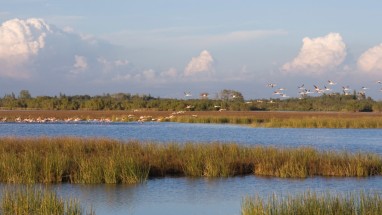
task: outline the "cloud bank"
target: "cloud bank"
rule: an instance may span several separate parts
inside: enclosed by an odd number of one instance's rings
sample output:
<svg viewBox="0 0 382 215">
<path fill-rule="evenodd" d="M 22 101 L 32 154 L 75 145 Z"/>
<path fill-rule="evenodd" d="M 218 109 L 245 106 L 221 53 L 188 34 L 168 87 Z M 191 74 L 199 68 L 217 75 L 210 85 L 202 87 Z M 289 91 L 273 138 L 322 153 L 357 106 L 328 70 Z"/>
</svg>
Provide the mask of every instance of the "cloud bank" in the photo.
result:
<svg viewBox="0 0 382 215">
<path fill-rule="evenodd" d="M 63 81 L 72 81 L 75 77 L 80 82 L 85 80 L 89 81 L 112 80 L 114 75 L 115 76 L 132 71 L 128 67 L 128 61 L 120 56 L 118 52 L 119 48 L 91 36 L 78 34 L 73 31 L 62 30 L 52 25 L 47 24 L 43 19 L 32 18 L 24 20 L 16 19 L 9 20 L 1 24 L 0 29 L 0 67 L 3 68 L 0 72 L 0 77 L 11 78 L 9 79 L 18 80 L 41 81 L 54 78 Z M 103 56 L 108 56 L 108 60 Z"/>
<path fill-rule="evenodd" d="M 282 66 L 283 73 L 292 74 L 319 75 L 332 70 L 337 67 L 343 63 L 347 54 L 346 50 L 346 46 L 342 39 L 341 35 L 338 33 L 330 33 L 323 37 L 312 38 L 305 37 L 303 40 L 303 45 L 297 57 L 294 58 L 293 61 L 287 63 Z"/>
<path fill-rule="evenodd" d="M 33 19 L 23 20 L 15 19 L 4 22 L 0 27 L 0 66 L 5 69 L 0 70 L 0 75 L 2 76 L 16 78 L 25 78 L 29 77 L 29 73 L 24 67 L 26 67 L 29 60 L 38 54 L 41 49 L 45 47 L 45 39 L 47 34 L 51 32 L 50 28 L 42 19 Z"/>
<path fill-rule="evenodd" d="M 358 67 L 361 71 L 372 74 L 381 74 L 382 72 L 382 44 L 380 44 L 365 51 L 359 58 L 357 62 Z"/>
<path fill-rule="evenodd" d="M 203 50 L 198 57 L 193 57 L 186 67 L 184 71 L 184 75 L 187 77 L 198 76 L 211 76 L 214 72 L 214 60 L 212 56 L 207 50 Z"/>
<path fill-rule="evenodd" d="M 33 18 L 25 20 L 15 19 L 4 22 L 0 27 L 0 67 L 3 68 L 0 72 L 0 78 L 7 78 L 13 81 L 19 81 L 23 80 L 36 86 L 44 87 L 43 83 L 52 83 L 56 82 L 64 87 L 68 85 L 79 88 L 99 85 L 108 86 L 115 84 L 126 85 L 126 83 L 133 84 L 141 83 L 142 87 L 145 83 L 152 84 L 162 84 L 170 82 L 182 82 L 204 80 L 211 78 L 214 73 L 214 68 L 215 60 L 207 50 L 203 50 L 198 56 L 192 58 L 186 66 L 183 72 L 179 72 L 176 68 L 171 67 L 167 70 L 162 71 L 135 65 L 129 61 L 126 57 L 127 50 L 98 39 L 90 35 L 86 35 L 77 33 L 72 29 L 60 29 L 53 25 L 48 24 L 42 19 Z"/>
</svg>

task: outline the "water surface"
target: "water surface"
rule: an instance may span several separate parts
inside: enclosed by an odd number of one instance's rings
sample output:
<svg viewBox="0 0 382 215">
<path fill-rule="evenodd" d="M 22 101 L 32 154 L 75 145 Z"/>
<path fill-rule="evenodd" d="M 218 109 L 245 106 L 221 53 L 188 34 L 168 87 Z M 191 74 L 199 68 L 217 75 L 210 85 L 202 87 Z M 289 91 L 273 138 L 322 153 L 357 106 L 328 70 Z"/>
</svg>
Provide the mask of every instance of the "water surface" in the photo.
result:
<svg viewBox="0 0 382 215">
<path fill-rule="evenodd" d="M 223 142 L 233 142 L 241 144 L 283 147 L 293 147 L 308 146 L 325 150 L 346 150 L 354 152 L 363 151 L 374 152 L 382 155 L 382 129 L 318 129 L 284 128 L 253 128 L 236 125 L 205 124 L 167 123 L 151 122 L 149 123 L 49 123 L 43 124 L 33 123 L 29 124 L 23 123 L 0 123 L 0 136 L 65 136 L 88 137 L 104 137 L 123 140 L 136 140 L 162 142 L 212 142 L 216 141 Z"/>
<path fill-rule="evenodd" d="M 342 193 L 364 191 L 369 191 L 382 193 L 382 177 L 349 178 L 333 177 L 329 178 L 321 177 L 316 177 L 304 179 L 288 179 L 251 176 L 212 179 L 202 178 L 174 178 L 170 177 L 150 179 L 146 183 L 134 185 L 83 185 L 63 184 L 43 186 L 57 191 L 60 196 L 78 198 L 83 205 L 92 206 L 98 214 L 129 214 L 133 215 L 148 214 L 170 215 L 181 214 L 187 215 L 198 214 L 216 214 L 227 215 L 240 214 L 240 207 L 242 200 L 245 196 L 258 195 L 262 197 L 266 197 L 272 194 L 295 194 L 307 191 Z M 354 152 L 363 151 L 382 154 L 382 133 L 380 129 L 308 129 L 252 128 L 234 125 L 196 124 L 168 123 L 83 123 L 51 123 L 43 124 L 33 123 L 29 124 L 19 123 L 0 123 L 0 136 L 17 136 L 30 137 L 47 136 L 104 137 L 122 140 L 156 141 L 158 144 L 170 142 L 233 142 L 246 145 L 256 145 L 282 147 L 293 147 L 308 146 L 323 150 L 346 150 Z M 0 189 L 22 185 L 9 185 L 1 184 Z"/>
</svg>

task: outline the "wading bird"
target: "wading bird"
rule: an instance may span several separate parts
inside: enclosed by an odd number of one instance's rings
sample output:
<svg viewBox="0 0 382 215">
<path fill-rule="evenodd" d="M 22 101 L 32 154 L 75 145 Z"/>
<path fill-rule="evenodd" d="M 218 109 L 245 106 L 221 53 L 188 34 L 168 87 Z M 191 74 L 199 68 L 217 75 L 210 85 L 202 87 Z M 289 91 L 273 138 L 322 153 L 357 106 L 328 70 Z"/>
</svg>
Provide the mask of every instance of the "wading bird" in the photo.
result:
<svg viewBox="0 0 382 215">
<path fill-rule="evenodd" d="M 304 84 L 300 85 L 302 86 L 298 86 L 298 89 L 303 90 L 305 90 Z"/>
<path fill-rule="evenodd" d="M 335 85 L 338 84 L 330 80 L 328 80 L 329 85 Z"/>
</svg>

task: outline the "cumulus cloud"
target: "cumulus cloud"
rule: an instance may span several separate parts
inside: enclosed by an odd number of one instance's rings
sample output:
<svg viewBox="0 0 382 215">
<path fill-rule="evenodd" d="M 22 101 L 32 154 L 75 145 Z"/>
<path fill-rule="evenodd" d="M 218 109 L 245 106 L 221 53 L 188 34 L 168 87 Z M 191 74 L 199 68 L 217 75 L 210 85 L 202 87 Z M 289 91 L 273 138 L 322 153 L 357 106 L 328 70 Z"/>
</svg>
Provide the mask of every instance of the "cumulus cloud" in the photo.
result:
<svg viewBox="0 0 382 215">
<path fill-rule="evenodd" d="M 125 59 L 124 60 L 120 59 L 114 60 L 109 60 L 103 57 L 99 57 L 98 59 L 97 57 L 97 62 L 101 65 L 102 69 L 102 72 L 106 74 L 121 70 L 121 68 L 124 69 L 129 65 L 129 61 Z"/>
<path fill-rule="evenodd" d="M 86 57 L 77 55 L 75 55 L 75 63 L 74 63 L 72 72 L 75 73 L 79 73 L 85 71 L 88 67 L 88 65 Z"/>
<path fill-rule="evenodd" d="M 46 23 L 43 19 L 32 18 L 27 20 L 15 19 L 9 20 L 1 24 L 0 29 L 0 69 L 0 77 L 16 80 L 20 79 L 27 80 L 31 83 L 36 83 L 41 82 L 45 83 L 49 80 L 58 80 L 64 84 L 65 80 L 72 84 L 88 82 L 102 82 L 111 81 L 116 77 L 129 77 L 130 65 L 128 60 L 124 59 L 125 50 L 121 47 L 117 47 L 105 41 L 96 38 L 90 35 L 85 35 L 74 32 L 74 30 L 60 29 L 52 25 Z"/>
<path fill-rule="evenodd" d="M 144 78 L 150 80 L 154 79 L 156 76 L 156 74 L 154 70 L 152 69 L 147 69 L 149 70 L 144 70 L 143 73 L 142 72 Z"/>
<path fill-rule="evenodd" d="M 214 60 L 212 56 L 207 50 L 203 50 L 198 57 L 193 57 L 191 61 L 188 64 L 185 69 L 184 74 L 186 77 L 198 75 L 200 74 L 210 76 L 214 71 Z"/>
<path fill-rule="evenodd" d="M 382 72 L 382 44 L 378 45 L 369 49 L 360 56 L 357 63 L 359 69 L 362 71 L 373 74 Z"/>
<path fill-rule="evenodd" d="M 23 56 L 27 57 L 31 55 L 36 55 L 40 49 L 42 49 L 45 45 L 44 39 L 46 36 L 46 32 L 50 31 L 49 27 L 43 20 L 39 19 L 33 19 L 23 20 L 15 19 L 8 21 L 4 22 L 0 27 L 0 48 L 0 58 L 5 58 L 11 56 Z"/>
<path fill-rule="evenodd" d="M 166 71 L 160 73 L 160 76 L 164 78 L 174 78 L 178 77 L 178 73 L 176 68 L 171 68 Z"/>
<path fill-rule="evenodd" d="M 313 39 L 307 37 L 303 39 L 303 45 L 297 57 L 292 61 L 287 63 L 282 66 L 282 70 L 286 73 L 299 73 L 297 74 L 305 73 L 319 75 L 332 70 L 343 63 L 347 54 L 346 51 L 346 46 L 342 39 L 341 35 L 338 33 L 330 33 L 323 37 L 311 38 Z"/>
<path fill-rule="evenodd" d="M 4 22 L 0 27 L 0 67 L 7 68 L 0 71 L 0 75 L 8 77 L 17 77 L 24 78 L 30 76 L 21 66 L 27 64 L 30 59 L 38 54 L 41 49 L 45 47 L 45 38 L 50 31 L 51 31 L 49 27 L 43 20 L 39 19 L 30 19 L 24 20 L 15 19 Z"/>
</svg>

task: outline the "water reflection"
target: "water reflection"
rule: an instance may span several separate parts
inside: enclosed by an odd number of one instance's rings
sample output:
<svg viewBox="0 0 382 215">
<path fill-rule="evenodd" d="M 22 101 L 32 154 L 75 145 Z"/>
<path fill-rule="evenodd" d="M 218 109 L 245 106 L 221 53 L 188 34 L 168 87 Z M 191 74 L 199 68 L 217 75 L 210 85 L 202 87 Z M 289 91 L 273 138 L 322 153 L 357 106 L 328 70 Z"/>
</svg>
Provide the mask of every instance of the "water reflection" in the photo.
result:
<svg viewBox="0 0 382 215">
<path fill-rule="evenodd" d="M 318 177 L 303 179 L 287 179 L 267 177 L 246 176 L 241 177 L 209 179 L 205 178 L 164 178 L 152 179 L 143 184 L 133 185 L 75 185 L 71 184 L 53 185 L 46 186 L 46 188 L 56 190 L 59 195 L 65 197 L 74 197 L 79 199 L 83 205 L 92 205 L 97 214 L 129 214 L 133 215 L 144 214 L 183 214 L 187 215 L 196 214 L 220 214 L 225 215 L 240 214 L 240 207 L 242 198 L 246 196 L 258 195 L 262 197 L 266 197 L 273 194 L 280 194 L 284 195 L 301 193 L 308 190 L 318 192 L 346 193 L 351 192 L 368 191 L 382 193 L 382 176 L 361 178 L 329 177 Z M 6 185 L 2 184 L 1 189 L 16 185 Z"/>
</svg>

